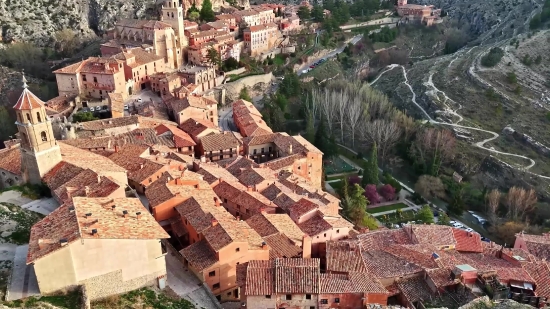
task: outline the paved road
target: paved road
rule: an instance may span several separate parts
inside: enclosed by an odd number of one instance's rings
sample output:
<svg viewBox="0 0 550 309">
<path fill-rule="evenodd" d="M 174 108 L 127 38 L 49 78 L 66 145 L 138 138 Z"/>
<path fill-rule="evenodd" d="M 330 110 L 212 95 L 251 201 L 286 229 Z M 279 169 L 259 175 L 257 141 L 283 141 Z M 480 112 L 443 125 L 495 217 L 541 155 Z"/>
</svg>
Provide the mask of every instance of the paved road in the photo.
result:
<svg viewBox="0 0 550 309">
<path fill-rule="evenodd" d="M 32 265 L 26 265 L 26 260 L 28 249 L 28 245 L 25 245 L 16 247 L 11 278 L 7 289 L 6 300 L 11 301 L 24 298 L 31 296 L 40 294 L 36 276 Z"/>
<path fill-rule="evenodd" d="M 168 275 L 167 282 L 168 286 L 179 296 L 188 300 L 194 304 L 196 308 L 206 308 L 210 309 L 217 308 L 216 304 L 212 300 L 208 295 L 205 288 L 192 272 L 185 268 L 177 258 L 171 254 L 169 249 L 166 259 L 167 275 Z"/>
<path fill-rule="evenodd" d="M 53 198 L 45 198 L 43 199 L 35 200 L 29 203 L 27 203 L 21 206 L 24 209 L 39 213 L 45 216 L 49 214 L 53 211 L 59 207 L 59 205 L 57 201 Z"/>
<path fill-rule="evenodd" d="M 327 60 L 334 57 L 338 54 L 342 52 L 345 48 L 347 44 L 337 49 L 332 51 L 326 55 L 322 58 L 316 60 L 309 63 L 304 64 L 298 69 L 297 74 L 299 77 L 302 73 L 303 75 L 303 70 L 310 67 L 312 64 L 320 60 L 320 59 L 324 59 Z M 361 40 L 362 36 L 364 35 L 360 34 L 352 38 L 349 42 L 350 43 L 354 45 Z"/>
<path fill-rule="evenodd" d="M 230 122 L 232 123 L 232 116 L 233 116 L 231 104 L 227 106 L 222 108 L 218 111 L 219 115 L 219 118 L 218 123 L 221 130 L 226 131 L 231 131 Z"/>
</svg>

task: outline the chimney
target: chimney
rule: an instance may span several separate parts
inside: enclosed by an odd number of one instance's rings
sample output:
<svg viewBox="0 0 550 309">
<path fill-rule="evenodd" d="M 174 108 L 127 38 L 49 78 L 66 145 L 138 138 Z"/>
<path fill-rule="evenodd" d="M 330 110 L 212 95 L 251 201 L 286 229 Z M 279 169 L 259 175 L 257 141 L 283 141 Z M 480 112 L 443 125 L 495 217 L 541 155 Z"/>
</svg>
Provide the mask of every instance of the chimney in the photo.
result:
<svg viewBox="0 0 550 309">
<path fill-rule="evenodd" d="M 64 246 L 68 244 L 68 240 L 66 239 L 60 239 L 59 243 L 60 243 L 61 246 Z"/>
<path fill-rule="evenodd" d="M 211 226 L 213 227 L 217 225 L 218 225 L 218 223 L 217 219 L 213 218 L 211 221 Z"/>
<path fill-rule="evenodd" d="M 97 229 L 92 229 L 91 234 L 93 237 L 98 237 L 98 233 Z"/>
<path fill-rule="evenodd" d="M 262 207 L 261 206 L 260 211 L 262 214 L 266 214 L 266 211 L 264 207 Z"/>
<path fill-rule="evenodd" d="M 98 173 L 97 178 L 97 183 L 100 184 L 101 182 L 101 177 Z"/>
<path fill-rule="evenodd" d="M 215 205 L 216 207 L 220 207 L 220 202 L 219 198 L 215 197 L 214 196 Z"/>
<path fill-rule="evenodd" d="M 142 215 L 141 212 L 136 212 L 136 217 L 138 220 L 141 219 Z"/>
<path fill-rule="evenodd" d="M 87 198 L 88 194 L 89 196 L 90 190 L 89 186 L 86 186 L 84 187 L 85 191 L 85 195 Z"/>
<path fill-rule="evenodd" d="M 67 197 L 68 195 L 69 200 L 72 200 L 72 196 L 75 191 L 77 191 L 77 188 L 75 187 L 66 187 Z"/>
<path fill-rule="evenodd" d="M 269 248 L 265 241 L 263 242 L 262 242 L 261 246 L 262 250 L 269 250 Z"/>
<path fill-rule="evenodd" d="M 128 218 L 128 211 L 127 210 L 123 210 L 123 216 L 124 218 Z"/>
<path fill-rule="evenodd" d="M 290 144 L 288 148 L 288 153 L 291 154 L 292 154 L 293 149 L 292 148 L 292 144 Z"/>
<path fill-rule="evenodd" d="M 253 191 L 253 187 L 251 186 L 247 186 L 247 190 L 248 192 L 252 192 Z"/>
<path fill-rule="evenodd" d="M 308 235 L 304 234 L 302 238 L 302 258 L 311 258 L 311 239 Z"/>
<path fill-rule="evenodd" d="M 202 163 L 206 163 L 206 157 L 205 156 L 201 156 L 200 160 L 201 162 Z"/>
</svg>

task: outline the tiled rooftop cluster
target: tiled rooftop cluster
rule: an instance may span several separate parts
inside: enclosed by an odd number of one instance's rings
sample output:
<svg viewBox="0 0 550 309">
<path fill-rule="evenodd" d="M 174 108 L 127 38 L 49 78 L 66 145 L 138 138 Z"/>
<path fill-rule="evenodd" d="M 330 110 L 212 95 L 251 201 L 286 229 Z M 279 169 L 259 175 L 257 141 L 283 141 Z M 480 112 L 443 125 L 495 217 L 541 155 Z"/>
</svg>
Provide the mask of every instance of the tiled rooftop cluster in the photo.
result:
<svg viewBox="0 0 550 309">
<path fill-rule="evenodd" d="M 271 128 L 267 125 L 263 119 L 261 114 L 254 105 L 250 102 L 241 99 L 232 103 L 233 112 L 233 118 L 236 124 L 239 128 L 241 135 L 244 137 L 267 134 L 272 132 Z"/>
</svg>

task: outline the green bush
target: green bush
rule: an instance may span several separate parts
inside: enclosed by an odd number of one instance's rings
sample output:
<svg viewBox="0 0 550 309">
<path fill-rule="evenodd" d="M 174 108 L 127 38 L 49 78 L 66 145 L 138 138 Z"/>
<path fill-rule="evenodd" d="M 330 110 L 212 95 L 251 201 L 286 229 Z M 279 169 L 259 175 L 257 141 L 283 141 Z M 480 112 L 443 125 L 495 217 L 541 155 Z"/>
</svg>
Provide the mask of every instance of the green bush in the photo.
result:
<svg viewBox="0 0 550 309">
<path fill-rule="evenodd" d="M 498 64 L 502 58 L 504 54 L 503 50 L 499 47 L 495 47 L 490 50 L 490 52 L 481 59 L 481 64 L 486 67 L 492 67 Z"/>
</svg>

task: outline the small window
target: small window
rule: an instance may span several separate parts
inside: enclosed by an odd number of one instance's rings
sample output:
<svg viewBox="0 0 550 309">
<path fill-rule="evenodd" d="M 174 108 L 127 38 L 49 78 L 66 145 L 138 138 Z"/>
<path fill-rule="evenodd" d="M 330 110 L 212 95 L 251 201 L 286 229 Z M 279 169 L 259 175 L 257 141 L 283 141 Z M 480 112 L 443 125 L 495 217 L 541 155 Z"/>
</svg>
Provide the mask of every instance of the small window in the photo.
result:
<svg viewBox="0 0 550 309">
<path fill-rule="evenodd" d="M 209 271 L 209 277 L 214 277 L 215 275 L 215 271 L 211 271 L 210 273 Z"/>
<path fill-rule="evenodd" d="M 271 295 L 265 295 L 266 300 L 267 299 L 271 299 Z"/>
<path fill-rule="evenodd" d="M 328 304 L 328 299 L 321 299 L 321 304 Z"/>
<path fill-rule="evenodd" d="M 232 292 L 228 292 L 227 295 L 227 296 L 231 296 Z"/>
<path fill-rule="evenodd" d="M 46 140 L 47 142 L 47 136 L 45 131 L 42 131 L 41 134 L 41 140 L 45 142 Z"/>
<path fill-rule="evenodd" d="M 97 83 L 97 77 L 93 77 L 94 84 L 95 83 Z"/>
<path fill-rule="evenodd" d="M 240 248 L 236 248 L 235 251 L 238 252 L 240 251 Z"/>
<path fill-rule="evenodd" d="M 38 111 L 37 113 L 37 118 L 38 122 L 42 122 L 40 113 Z"/>
<path fill-rule="evenodd" d="M 292 299 L 292 295 L 290 294 L 286 294 L 286 300 L 291 300 Z"/>
<path fill-rule="evenodd" d="M 31 117 L 29 113 L 26 113 L 26 117 L 29 122 L 31 122 Z"/>
<path fill-rule="evenodd" d="M 334 302 L 336 303 L 340 303 L 340 299 L 339 298 L 335 298 Z"/>
<path fill-rule="evenodd" d="M 306 294 L 306 299 L 310 300 L 311 298 L 311 294 Z"/>
<path fill-rule="evenodd" d="M 337 228 L 336 233 L 339 233 L 339 229 L 338 230 Z"/>
<path fill-rule="evenodd" d="M 216 290 L 214 289 L 219 289 L 220 287 L 220 283 L 217 283 L 213 285 L 213 289 Z"/>
<path fill-rule="evenodd" d="M 227 199 L 225 197 L 224 199 L 224 203 L 227 203 Z"/>
<path fill-rule="evenodd" d="M 324 233 L 324 237 L 327 237 L 327 235 L 328 234 Z"/>
<path fill-rule="evenodd" d="M 315 306 L 311 306 L 308 308 L 312 309 L 315 309 Z"/>
</svg>

